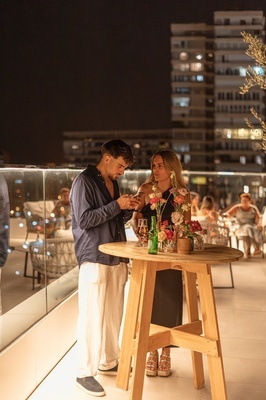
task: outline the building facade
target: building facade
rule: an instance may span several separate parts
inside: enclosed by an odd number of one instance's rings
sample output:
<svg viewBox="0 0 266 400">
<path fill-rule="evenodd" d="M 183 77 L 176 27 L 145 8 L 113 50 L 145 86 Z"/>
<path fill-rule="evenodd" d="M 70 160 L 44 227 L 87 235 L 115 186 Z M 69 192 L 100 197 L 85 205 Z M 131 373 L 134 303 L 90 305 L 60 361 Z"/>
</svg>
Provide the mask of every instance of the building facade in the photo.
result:
<svg viewBox="0 0 266 400">
<path fill-rule="evenodd" d="M 72 131 L 63 133 L 63 141 L 64 161 L 67 166 L 80 166 L 84 167 L 88 164 L 95 164 L 98 160 L 101 153 L 101 145 L 106 141 L 113 139 L 120 139 L 126 141 L 134 150 L 135 161 L 134 168 L 141 169 L 146 169 L 150 167 L 150 159 L 153 153 L 161 149 L 171 148 L 171 130 L 157 129 L 159 130 L 134 130 L 100 131 Z"/>
<path fill-rule="evenodd" d="M 171 24 L 171 50 L 172 66 L 171 75 L 172 97 L 172 134 L 174 138 L 174 149 L 178 153 L 185 168 L 193 170 L 240 171 L 265 171 L 265 156 L 260 144 L 262 133 L 258 122 L 250 113 L 250 108 L 254 107 L 260 116 L 265 116 L 265 102 L 264 91 L 256 86 L 250 92 L 244 95 L 240 95 L 240 88 L 244 83 L 247 67 L 254 62 L 245 53 L 247 47 L 240 32 L 244 31 L 263 39 L 265 38 L 265 19 L 262 11 L 219 11 L 214 13 L 214 23 L 211 27 L 204 24 Z M 244 119 L 248 117 L 255 129 L 248 128 Z"/>
<path fill-rule="evenodd" d="M 64 132 L 64 160 L 67 165 L 83 166 L 89 163 L 95 163 L 100 153 L 100 147 L 103 141 L 115 138 L 126 140 L 134 149 L 136 157 L 135 168 L 149 168 L 149 161 L 152 154 L 159 149 L 168 148 L 173 149 L 179 156 L 184 170 L 199 171 L 238 171 L 255 172 L 266 171 L 265 154 L 261 147 L 262 129 L 250 112 L 252 106 L 264 120 L 265 113 L 265 92 L 257 86 L 244 95 L 240 94 L 240 87 L 244 84 L 247 67 L 255 63 L 246 53 L 247 46 L 240 32 L 245 31 L 265 40 L 265 19 L 262 11 L 216 11 L 214 15 L 213 26 L 200 23 L 171 25 L 171 129 L 163 130 L 92 131 L 76 132 Z M 250 129 L 243 118 L 249 118 L 255 129 Z"/>
</svg>

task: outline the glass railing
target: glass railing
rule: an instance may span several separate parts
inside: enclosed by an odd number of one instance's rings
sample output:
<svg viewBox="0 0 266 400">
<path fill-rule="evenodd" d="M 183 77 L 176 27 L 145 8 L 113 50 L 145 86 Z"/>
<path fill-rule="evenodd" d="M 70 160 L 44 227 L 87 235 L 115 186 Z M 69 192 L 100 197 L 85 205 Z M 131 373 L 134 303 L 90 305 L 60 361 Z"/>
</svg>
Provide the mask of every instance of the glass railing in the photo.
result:
<svg viewBox="0 0 266 400">
<path fill-rule="evenodd" d="M 243 192 L 247 192 L 251 193 L 254 202 L 258 208 L 262 211 L 265 205 L 266 187 L 266 173 L 227 172 L 186 171 L 183 171 L 183 176 L 186 184 L 190 191 L 198 192 L 201 198 L 207 195 L 213 196 L 218 209 L 222 210 L 234 202 L 239 201 L 239 194 Z M 139 170 L 135 171 L 127 171 L 124 176 L 120 177 L 119 179 L 121 191 L 124 193 L 131 193 L 137 191 L 138 186 L 146 180 L 149 176 L 150 171 L 146 170 Z"/>
<path fill-rule="evenodd" d="M 4 166 L 0 169 L 0 174 L 6 184 L 1 183 L 1 190 L 6 189 L 10 205 L 10 212 L 6 221 L 1 211 L 1 222 L 9 231 L 9 246 L 7 259 L 4 266 L 1 270 L 1 295 L 2 307 L 0 339 L 0 350 L 4 348 L 76 290 L 78 281 L 78 266 L 75 258 L 73 238 L 71 229 L 67 229 L 62 220 L 54 215 L 53 209 L 58 200 L 60 190 L 64 187 L 71 189 L 73 180 L 83 169 L 59 168 L 20 167 Z M 188 188 L 192 191 L 198 192 L 202 198 L 207 194 L 213 196 L 217 205 L 217 209 L 221 210 L 238 200 L 239 193 L 246 191 L 250 192 L 258 208 L 262 211 L 265 204 L 266 173 L 223 173 L 198 171 L 192 172 L 184 171 L 183 175 Z M 149 177 L 150 170 L 126 171 L 124 175 L 119 178 L 121 193 L 135 193 L 140 185 Z M 0 191 L 0 200 L 5 198 Z"/>
<path fill-rule="evenodd" d="M 33 167 L 6 167 L 0 169 L 0 191 L 1 225 L 0 229 L 1 251 L 4 259 L 5 247 L 5 230 L 9 229 L 9 245 L 7 259 L 1 271 L 1 306 L 2 312 L 0 326 L 0 350 L 4 348 L 70 295 L 77 289 L 78 268 L 74 250 L 74 245 L 72 231 L 64 229 L 62 217 L 54 216 L 54 208 L 59 199 L 60 189 L 65 187 L 70 189 L 74 178 L 79 174 L 80 170 L 62 169 L 49 169 Z M 7 197 L 8 197 L 10 211 L 8 216 L 5 210 Z"/>
</svg>

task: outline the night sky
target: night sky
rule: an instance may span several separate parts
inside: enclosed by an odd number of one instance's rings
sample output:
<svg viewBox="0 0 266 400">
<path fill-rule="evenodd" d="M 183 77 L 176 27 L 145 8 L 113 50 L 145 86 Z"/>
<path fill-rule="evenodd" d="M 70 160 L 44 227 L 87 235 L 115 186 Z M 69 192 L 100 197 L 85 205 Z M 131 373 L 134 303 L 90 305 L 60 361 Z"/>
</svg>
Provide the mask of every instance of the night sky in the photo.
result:
<svg viewBox="0 0 266 400">
<path fill-rule="evenodd" d="M 1 98 L 0 148 L 10 153 L 10 162 L 16 164 L 34 164 L 41 165 L 52 161 L 58 165 L 63 161 L 62 136 L 63 131 L 133 129 L 164 129 L 170 127 L 170 23 L 204 22 L 213 23 L 213 11 L 236 10 L 266 10 L 263 0 L 244 1 L 237 0 L 220 0 L 215 7 L 215 0 L 187 0 L 183 2 L 166 0 L 60 0 L 0 0 Z"/>
</svg>

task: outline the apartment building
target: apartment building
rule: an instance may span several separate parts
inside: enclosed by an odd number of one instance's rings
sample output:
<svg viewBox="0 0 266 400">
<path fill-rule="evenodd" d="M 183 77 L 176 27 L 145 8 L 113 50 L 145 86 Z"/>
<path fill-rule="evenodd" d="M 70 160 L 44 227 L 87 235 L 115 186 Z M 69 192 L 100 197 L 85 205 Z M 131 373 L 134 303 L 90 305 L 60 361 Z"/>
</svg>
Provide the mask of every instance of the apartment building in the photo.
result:
<svg viewBox="0 0 266 400">
<path fill-rule="evenodd" d="M 152 130 L 123 130 L 101 131 L 72 131 L 63 133 L 63 141 L 64 161 L 69 166 L 85 166 L 89 163 L 94 164 L 98 161 L 100 154 L 101 146 L 105 141 L 113 139 L 120 139 L 126 141 L 134 150 L 135 162 L 134 167 L 138 169 L 148 169 L 150 166 L 150 159 L 153 153 L 161 149 L 165 149 L 172 148 L 171 138 L 171 130 L 154 129 Z"/>
<path fill-rule="evenodd" d="M 257 121 L 250 113 L 250 108 L 254 107 L 261 116 L 265 116 L 265 102 L 264 91 L 256 86 L 250 92 L 244 95 L 240 95 L 240 87 L 244 82 L 247 66 L 255 62 L 245 54 L 248 45 L 243 42 L 241 32 L 245 31 L 264 39 L 265 35 L 264 27 L 265 21 L 262 11 L 216 11 L 214 15 L 214 23 L 211 27 L 204 24 L 171 24 L 171 49 L 172 67 L 171 74 L 172 96 L 172 134 L 174 138 L 174 149 L 179 155 L 184 166 L 191 170 L 242 171 L 265 171 L 265 156 L 260 144 L 262 136 L 262 131 Z M 244 120 L 246 116 L 256 129 L 249 129 Z"/>
<path fill-rule="evenodd" d="M 214 21 L 211 26 L 204 23 L 171 24 L 171 36 L 170 40 L 171 54 L 171 129 L 145 130 L 64 132 L 64 160 L 67 165 L 83 166 L 91 162 L 95 163 L 100 153 L 100 147 L 103 141 L 113 138 L 120 138 L 125 140 L 133 147 L 136 158 L 135 168 L 149 168 L 149 161 L 152 154 L 159 149 L 166 148 L 173 149 L 178 155 L 185 170 L 198 171 L 234 171 L 257 172 L 266 170 L 265 154 L 261 147 L 262 131 L 258 122 L 250 113 L 250 108 L 254 107 L 261 116 L 265 116 L 265 92 L 256 86 L 245 95 L 240 95 L 240 88 L 244 83 L 247 66 L 252 65 L 258 70 L 253 60 L 245 52 L 247 47 L 240 32 L 245 31 L 265 40 L 265 18 L 262 11 L 216 11 L 214 15 Z M 244 117 L 249 118 L 255 129 L 248 128 Z"/>
<path fill-rule="evenodd" d="M 172 135 L 174 139 L 174 144 L 173 148 L 179 156 L 184 168 L 194 170 L 213 170 L 214 164 L 214 133 L 215 105 L 214 82 L 214 70 L 213 27 L 203 24 L 175 24 L 171 25 L 171 58 L 172 62 L 171 79 L 172 93 L 171 97 Z"/>
</svg>

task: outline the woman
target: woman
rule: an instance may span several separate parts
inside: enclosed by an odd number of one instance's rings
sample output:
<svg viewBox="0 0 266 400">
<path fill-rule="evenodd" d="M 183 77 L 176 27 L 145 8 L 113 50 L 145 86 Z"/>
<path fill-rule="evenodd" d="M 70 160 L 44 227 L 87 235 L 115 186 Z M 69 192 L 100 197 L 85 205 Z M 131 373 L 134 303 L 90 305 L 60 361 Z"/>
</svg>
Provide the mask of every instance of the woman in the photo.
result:
<svg viewBox="0 0 266 400">
<path fill-rule="evenodd" d="M 151 174 L 148 180 L 140 186 L 138 192 L 142 192 L 141 203 L 138 211 L 134 212 L 132 219 L 132 225 L 135 232 L 137 232 L 137 220 L 140 218 L 147 218 L 150 227 L 150 220 L 152 215 L 156 215 L 156 211 L 150 208 L 150 194 L 152 194 L 154 185 L 156 185 L 156 191 L 161 192 L 163 197 L 166 201 L 161 208 L 161 221 L 167 220 L 171 225 L 171 215 L 174 210 L 173 201 L 173 195 L 170 190 L 172 187 L 171 176 L 174 171 L 177 188 L 186 188 L 181 175 L 182 167 L 177 155 L 172 150 L 163 150 L 155 153 L 151 159 Z M 156 279 L 151 323 L 171 327 L 183 324 L 182 323 L 183 293 L 182 272 L 174 270 L 157 271 Z M 162 349 L 159 361 L 157 350 L 149 353 L 146 364 L 146 376 L 169 376 L 171 372 L 170 346 Z M 191 220 L 190 210 L 184 213 L 184 220 Z M 189 192 L 186 197 L 186 204 L 190 203 Z"/>
<path fill-rule="evenodd" d="M 198 215 L 200 199 L 200 195 L 196 192 L 190 192 L 191 204 L 191 216 L 195 216 L 194 217 Z"/>
<path fill-rule="evenodd" d="M 260 247 L 263 241 L 262 235 L 262 231 L 261 216 L 259 211 L 257 207 L 252 204 L 252 198 L 250 193 L 242 193 L 240 196 L 240 203 L 236 204 L 229 208 L 225 214 L 236 218 L 236 220 L 239 225 L 239 227 L 236 232 L 236 236 L 243 239 L 244 247 L 244 257 L 246 258 L 250 257 L 251 253 L 251 245 L 254 245 L 254 250 L 253 255 L 258 255 L 262 253 Z"/>
<path fill-rule="evenodd" d="M 208 225 L 215 224 L 217 223 L 218 219 L 218 213 L 215 209 L 215 204 L 214 200 L 212 196 L 205 196 L 202 201 L 202 203 L 200 208 L 197 214 L 197 218 L 201 225 L 203 230 L 203 234 L 207 234 Z"/>
</svg>

